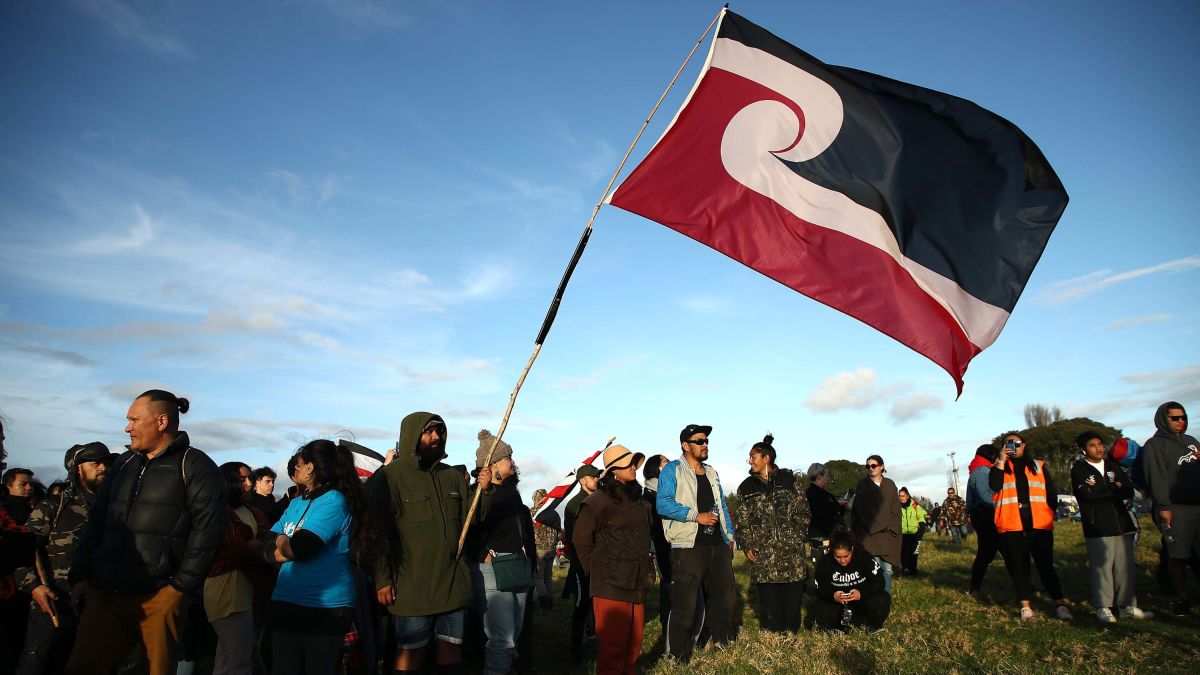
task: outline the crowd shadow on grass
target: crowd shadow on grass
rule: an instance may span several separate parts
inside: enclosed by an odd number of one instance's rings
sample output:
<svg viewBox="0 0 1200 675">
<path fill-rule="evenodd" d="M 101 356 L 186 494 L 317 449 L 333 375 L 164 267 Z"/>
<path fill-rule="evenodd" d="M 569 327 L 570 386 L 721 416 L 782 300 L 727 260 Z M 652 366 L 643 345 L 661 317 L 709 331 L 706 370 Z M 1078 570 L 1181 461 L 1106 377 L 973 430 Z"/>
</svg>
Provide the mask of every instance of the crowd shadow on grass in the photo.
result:
<svg viewBox="0 0 1200 675">
<path fill-rule="evenodd" d="M 831 661 L 836 663 L 850 673 L 872 673 L 877 672 L 877 659 L 871 647 L 852 643 L 850 644 L 840 644 L 831 648 L 829 654 Z"/>
</svg>

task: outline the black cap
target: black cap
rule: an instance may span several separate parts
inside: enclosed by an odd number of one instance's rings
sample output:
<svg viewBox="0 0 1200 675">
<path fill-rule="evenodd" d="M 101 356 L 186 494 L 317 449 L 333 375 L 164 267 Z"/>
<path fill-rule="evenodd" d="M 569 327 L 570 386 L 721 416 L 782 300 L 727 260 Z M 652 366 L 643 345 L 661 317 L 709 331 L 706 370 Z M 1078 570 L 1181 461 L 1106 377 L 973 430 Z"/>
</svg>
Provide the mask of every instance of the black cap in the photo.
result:
<svg viewBox="0 0 1200 675">
<path fill-rule="evenodd" d="M 108 447 L 99 441 L 74 446 L 68 451 L 65 464 L 69 470 L 81 463 L 90 461 L 99 462 L 104 462 L 114 457 Z"/>
<path fill-rule="evenodd" d="M 576 471 L 576 480 L 585 477 L 599 477 L 602 473 L 600 469 L 591 464 L 582 464 Z"/>
<path fill-rule="evenodd" d="M 704 425 L 688 424 L 680 433 L 680 442 L 686 441 L 695 434 L 699 433 L 710 434 L 712 430 L 711 426 Z"/>
</svg>

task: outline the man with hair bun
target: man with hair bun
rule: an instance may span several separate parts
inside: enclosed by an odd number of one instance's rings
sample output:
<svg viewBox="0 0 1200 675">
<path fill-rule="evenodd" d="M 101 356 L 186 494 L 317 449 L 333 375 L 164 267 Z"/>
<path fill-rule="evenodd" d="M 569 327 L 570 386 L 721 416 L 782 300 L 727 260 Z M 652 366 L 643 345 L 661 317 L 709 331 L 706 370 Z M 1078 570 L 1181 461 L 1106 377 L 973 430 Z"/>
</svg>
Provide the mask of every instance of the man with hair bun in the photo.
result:
<svg viewBox="0 0 1200 675">
<path fill-rule="evenodd" d="M 108 673 L 120 664 L 139 640 L 143 646 L 149 674 L 164 675 L 176 672 L 180 640 L 189 601 L 201 588 L 223 536 L 227 518 L 225 481 L 214 462 L 203 452 L 190 446 L 189 434 L 179 430 L 179 414 L 188 412 L 189 400 L 156 388 L 137 397 L 128 409 L 126 431 L 130 438 L 129 449 L 114 462 L 94 501 L 74 556 L 69 574 L 72 602 L 81 611 L 77 639 L 65 672 L 73 674 Z"/>
</svg>

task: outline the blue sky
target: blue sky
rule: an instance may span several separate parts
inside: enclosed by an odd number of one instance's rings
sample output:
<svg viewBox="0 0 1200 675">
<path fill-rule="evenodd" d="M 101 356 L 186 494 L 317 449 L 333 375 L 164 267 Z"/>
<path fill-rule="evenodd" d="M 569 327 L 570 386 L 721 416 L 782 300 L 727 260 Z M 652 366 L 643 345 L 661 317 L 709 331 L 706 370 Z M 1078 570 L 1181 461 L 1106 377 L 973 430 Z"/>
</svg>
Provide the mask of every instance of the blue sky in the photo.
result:
<svg viewBox="0 0 1200 675">
<path fill-rule="evenodd" d="M 193 399 L 183 426 L 213 458 L 279 466 L 304 440 L 347 432 L 380 451 L 390 446 L 407 411 L 437 410 L 449 421 L 451 460 L 471 461 L 480 427 L 495 430 L 574 243 L 638 125 L 720 4 L 691 2 L 529 3 L 294 0 L 258 3 L 78 1 L 5 3 L 0 10 L 0 403 L 12 466 L 31 466 L 53 479 L 66 447 L 93 439 L 123 446 L 124 413 L 133 395 L 157 385 Z M 1200 133 L 1195 123 L 1200 8 L 1190 2 L 1157 3 L 1152 13 L 1132 3 L 801 3 L 735 2 L 731 8 L 828 63 L 860 68 L 968 98 L 1013 121 L 1038 143 L 1070 192 L 1071 202 L 1004 333 L 972 363 L 959 401 L 952 380 L 933 363 L 870 329 L 648 220 L 605 206 L 546 345 L 519 399 L 507 436 L 525 473 L 524 492 L 556 482 L 577 460 L 612 436 L 640 452 L 676 454 L 678 429 L 690 422 L 714 425 L 712 461 L 737 483 L 748 446 L 771 430 L 784 467 L 880 453 L 896 481 L 937 499 L 943 493 L 951 450 L 965 463 L 978 444 L 1022 423 L 1023 405 L 1038 401 L 1115 425 L 1140 442 L 1151 434 L 1154 408 L 1169 397 L 1200 406 L 1200 356 L 1196 349 L 1200 242 L 1193 207 Z M 689 67 L 633 155 L 639 160 L 664 128 L 697 74 L 703 53 Z"/>
</svg>

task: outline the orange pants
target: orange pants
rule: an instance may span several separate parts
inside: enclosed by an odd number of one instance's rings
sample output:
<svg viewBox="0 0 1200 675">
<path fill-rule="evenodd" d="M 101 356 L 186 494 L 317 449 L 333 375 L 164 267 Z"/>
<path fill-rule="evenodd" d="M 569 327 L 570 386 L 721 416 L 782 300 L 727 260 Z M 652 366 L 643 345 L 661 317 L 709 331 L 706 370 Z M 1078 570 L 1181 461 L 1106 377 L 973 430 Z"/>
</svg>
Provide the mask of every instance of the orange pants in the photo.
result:
<svg viewBox="0 0 1200 675">
<path fill-rule="evenodd" d="M 90 588 L 85 595 L 83 611 L 78 624 L 76 642 L 66 669 L 69 675 L 82 675 L 113 672 L 139 641 L 145 646 L 149 675 L 173 675 L 177 669 L 179 643 L 187 612 L 188 599 L 167 586 L 153 594 L 130 596 Z"/>
<path fill-rule="evenodd" d="M 644 605 L 596 597 L 592 597 L 597 644 L 597 675 L 632 675 L 643 644 Z"/>
</svg>

